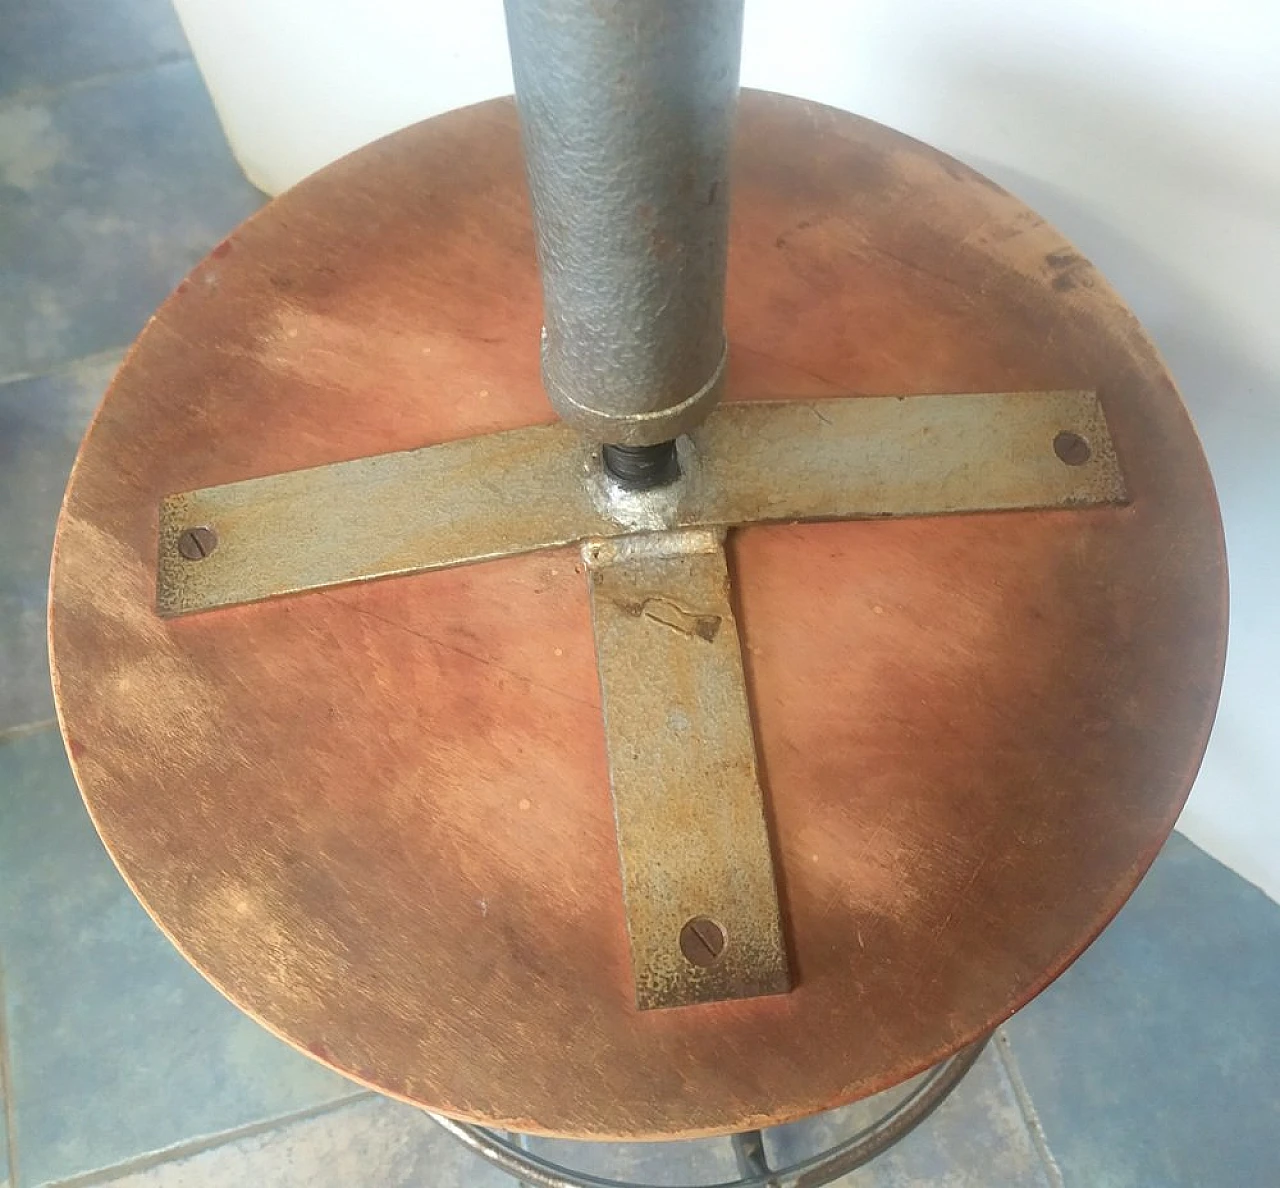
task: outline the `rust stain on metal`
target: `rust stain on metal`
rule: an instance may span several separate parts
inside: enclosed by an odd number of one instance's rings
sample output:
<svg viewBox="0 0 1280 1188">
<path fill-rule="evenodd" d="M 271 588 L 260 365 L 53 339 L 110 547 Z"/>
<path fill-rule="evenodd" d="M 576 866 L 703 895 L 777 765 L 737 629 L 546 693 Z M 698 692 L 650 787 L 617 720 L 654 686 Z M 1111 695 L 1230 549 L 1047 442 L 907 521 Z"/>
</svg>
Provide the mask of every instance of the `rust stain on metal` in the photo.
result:
<svg viewBox="0 0 1280 1188">
<path fill-rule="evenodd" d="M 653 597 L 643 602 L 640 612 L 652 620 L 688 636 L 694 636 L 713 643 L 723 620 L 718 614 L 693 612 L 664 597 Z"/>
</svg>

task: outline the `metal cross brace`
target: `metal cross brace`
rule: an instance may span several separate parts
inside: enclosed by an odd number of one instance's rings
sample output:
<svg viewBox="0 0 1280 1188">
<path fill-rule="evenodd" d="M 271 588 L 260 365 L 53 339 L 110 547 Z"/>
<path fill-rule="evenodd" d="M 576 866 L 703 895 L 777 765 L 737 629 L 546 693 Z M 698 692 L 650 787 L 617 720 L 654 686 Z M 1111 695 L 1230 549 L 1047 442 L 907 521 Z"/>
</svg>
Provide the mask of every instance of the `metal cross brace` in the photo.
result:
<svg viewBox="0 0 1280 1188">
<path fill-rule="evenodd" d="M 1126 492 L 1100 404 L 1092 391 L 1053 391 L 726 404 L 678 443 L 680 477 L 667 487 L 639 493 L 623 490 L 603 471 L 598 450 L 565 423 L 527 428 L 227 484 L 165 498 L 160 509 L 157 609 L 165 617 L 581 543 L 590 592 L 636 999 L 642 1009 L 784 992 L 790 983 L 744 672 L 723 544 L 725 529 L 750 523 L 915 516 L 1123 503 Z"/>
</svg>

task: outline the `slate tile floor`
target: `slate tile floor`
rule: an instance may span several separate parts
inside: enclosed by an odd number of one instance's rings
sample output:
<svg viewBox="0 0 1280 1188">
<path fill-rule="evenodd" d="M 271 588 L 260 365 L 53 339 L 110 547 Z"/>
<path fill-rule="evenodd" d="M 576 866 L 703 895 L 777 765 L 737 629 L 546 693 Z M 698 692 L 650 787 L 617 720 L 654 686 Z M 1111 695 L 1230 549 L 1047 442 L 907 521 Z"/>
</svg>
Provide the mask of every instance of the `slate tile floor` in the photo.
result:
<svg viewBox="0 0 1280 1188">
<path fill-rule="evenodd" d="M 234 167 L 167 0 L 10 0 L 0 6 L 0 980 L 0 1186 L 120 1184 L 135 1188 L 205 1188 L 227 1185 L 399 1188 L 513 1183 L 467 1154 L 418 1112 L 360 1090 L 285 1047 L 229 1006 L 167 945 L 109 863 L 82 809 L 53 725 L 43 635 L 45 578 L 58 500 L 79 437 L 123 350 L 180 275 L 262 201 Z M 851 1186 L 1078 1186 L 1089 1188 L 1264 1188 L 1280 1181 L 1280 907 L 1176 835 L 1129 906 L 1093 949 L 1039 1000 L 1009 1023 L 953 1099 L 890 1155 L 848 1178 Z M 546 1142 L 534 1145 L 602 1173 L 646 1175 L 659 1182 L 732 1171 L 726 1145 L 611 1147 Z M 865 1107 L 771 1133 L 773 1152 L 793 1154 L 855 1124 Z"/>
</svg>

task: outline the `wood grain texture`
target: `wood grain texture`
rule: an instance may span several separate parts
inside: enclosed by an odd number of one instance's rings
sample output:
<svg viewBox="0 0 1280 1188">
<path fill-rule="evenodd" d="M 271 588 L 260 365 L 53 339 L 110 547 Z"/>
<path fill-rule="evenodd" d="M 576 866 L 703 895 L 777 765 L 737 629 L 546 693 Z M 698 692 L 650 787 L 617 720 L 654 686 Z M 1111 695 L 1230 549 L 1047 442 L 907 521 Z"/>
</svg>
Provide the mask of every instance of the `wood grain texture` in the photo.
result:
<svg viewBox="0 0 1280 1188">
<path fill-rule="evenodd" d="M 236 1003 L 303 1050 L 373 1087 L 452 1115 L 524 1130 L 593 1137 L 688 1136 L 780 1122 L 875 1092 L 936 1061 L 1003 1019 L 1060 973 L 1123 903 L 1170 830 L 1198 766 L 1221 683 L 1226 611 L 1224 550 L 1212 486 L 1196 437 L 1165 369 L 1134 319 L 1093 268 L 1024 205 L 958 163 L 885 128 L 799 100 L 745 94 L 737 146 L 728 308 L 731 400 L 1082 387 L 1100 392 L 1133 503 L 1121 508 L 750 528 L 731 535 L 729 551 L 796 987 L 789 995 L 641 1013 L 633 1002 L 586 586 L 571 549 L 163 621 L 153 611 L 158 503 L 174 491 L 551 420 L 538 380 L 539 297 L 514 115 L 505 101 L 460 111 L 403 131 L 336 164 L 263 209 L 201 264 L 156 315 L 127 359 L 84 442 L 59 525 L 51 593 L 53 670 L 63 730 L 89 808 L 120 869 L 181 951 Z"/>
</svg>

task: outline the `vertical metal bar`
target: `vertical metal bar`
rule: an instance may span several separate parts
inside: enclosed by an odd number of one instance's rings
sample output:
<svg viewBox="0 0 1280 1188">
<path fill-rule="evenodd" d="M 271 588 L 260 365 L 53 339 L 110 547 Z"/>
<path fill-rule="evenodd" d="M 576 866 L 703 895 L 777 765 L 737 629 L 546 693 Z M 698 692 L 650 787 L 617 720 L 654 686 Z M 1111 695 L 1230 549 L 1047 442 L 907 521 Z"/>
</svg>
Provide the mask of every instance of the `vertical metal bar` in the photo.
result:
<svg viewBox="0 0 1280 1188">
<path fill-rule="evenodd" d="M 719 398 L 725 359 L 723 308 L 728 225 L 728 161 L 737 94 L 743 0 L 506 0 L 507 23 L 544 290 L 543 379 L 549 397 L 560 415 L 596 441 L 637 447 L 665 442 L 700 421 Z"/>
<path fill-rule="evenodd" d="M 637 1005 L 648 1009 L 786 992 L 790 983 L 741 652 L 720 531 L 697 530 L 588 542 L 582 548 L 588 571 L 616 825 Z"/>
<path fill-rule="evenodd" d="M 744 1179 L 764 1177 L 772 1170 L 769 1166 L 764 1148 L 762 1132 L 758 1129 L 731 1135 L 731 1142 L 739 1175 Z"/>
</svg>

